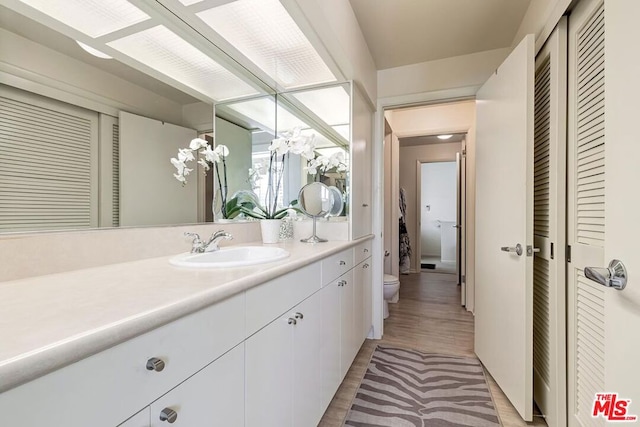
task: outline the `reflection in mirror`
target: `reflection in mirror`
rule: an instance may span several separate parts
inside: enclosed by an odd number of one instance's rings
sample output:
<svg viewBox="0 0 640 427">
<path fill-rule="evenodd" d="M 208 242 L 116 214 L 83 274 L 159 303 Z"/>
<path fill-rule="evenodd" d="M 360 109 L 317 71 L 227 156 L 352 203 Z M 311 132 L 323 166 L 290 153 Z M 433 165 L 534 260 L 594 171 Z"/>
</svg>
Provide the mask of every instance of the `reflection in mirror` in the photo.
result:
<svg viewBox="0 0 640 427">
<path fill-rule="evenodd" d="M 291 126 L 285 119 L 281 120 L 281 116 L 295 115 L 297 123 L 293 124 L 301 127 L 303 134 L 313 136 L 315 144 L 315 157 L 310 161 L 292 155 L 290 169 L 297 172 L 291 172 L 290 179 L 296 184 L 291 184 L 294 188 L 313 182 L 321 182 L 331 187 L 335 187 L 342 194 L 340 200 L 348 200 L 349 155 L 350 151 L 351 83 L 327 85 L 279 94 L 278 99 L 278 130 Z M 336 206 L 333 211 L 344 217 L 349 214 L 347 207 L 340 209 Z"/>
<path fill-rule="evenodd" d="M 225 215 L 222 211 L 223 200 L 233 207 L 240 203 L 246 203 L 246 207 L 252 211 L 255 200 L 247 196 L 246 191 L 252 191 L 260 205 L 263 205 L 266 192 L 269 152 L 268 148 L 276 133 L 276 104 L 274 96 L 264 96 L 225 103 L 215 104 L 215 138 L 216 144 L 223 144 L 229 147 L 230 154 L 228 160 L 227 191 L 220 191 L 220 185 L 216 182 L 218 177 L 214 177 L 215 198 L 216 202 L 214 208 L 216 221 L 228 219 L 243 219 L 247 216 L 241 212 L 230 209 L 231 215 Z M 242 191 L 240 198 L 235 197 L 238 191 Z"/>
<path fill-rule="evenodd" d="M 311 237 L 301 240 L 301 242 L 310 243 L 327 242 L 327 240 L 317 236 L 316 231 L 316 222 L 319 217 L 323 217 L 329 214 L 334 204 L 334 196 L 330 189 L 324 184 L 320 182 L 313 182 L 304 186 L 299 192 L 298 201 L 302 211 L 313 219 L 313 232 Z"/>
</svg>

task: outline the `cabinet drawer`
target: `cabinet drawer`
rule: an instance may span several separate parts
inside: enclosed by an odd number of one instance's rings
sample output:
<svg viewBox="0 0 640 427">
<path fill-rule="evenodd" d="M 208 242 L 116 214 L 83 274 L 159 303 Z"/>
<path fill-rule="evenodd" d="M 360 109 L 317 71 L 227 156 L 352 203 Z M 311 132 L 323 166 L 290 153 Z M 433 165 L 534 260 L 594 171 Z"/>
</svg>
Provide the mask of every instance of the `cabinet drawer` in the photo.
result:
<svg viewBox="0 0 640 427">
<path fill-rule="evenodd" d="M 366 240 L 368 241 L 363 242 L 358 245 L 353 249 L 354 255 L 354 265 L 357 265 L 364 260 L 371 256 L 372 247 L 371 249 L 372 244 L 371 240 Z"/>
<path fill-rule="evenodd" d="M 354 264 L 353 263 L 354 258 L 353 253 L 353 249 L 349 249 L 330 256 L 322 260 L 322 283 L 323 287 L 352 268 Z"/>
<path fill-rule="evenodd" d="M 244 294 L 239 294 L 226 300 L 175 321 L 135 338 L 4 393 L 0 395 L 0 411 L 3 415 L 3 424 L 15 427 L 35 427 L 50 425 L 51 420 L 64 419 L 65 427 L 112 427 L 119 424 L 242 341 L 244 330 Z M 147 361 L 154 356 L 165 363 L 161 372 L 146 369 Z"/>
<path fill-rule="evenodd" d="M 242 379 L 244 374 L 244 343 L 236 347 L 150 405 L 151 421 L 151 427 L 161 427 L 169 425 L 168 421 L 162 419 L 160 414 L 175 415 L 175 419 L 170 425 L 178 427 L 213 426 L 244 426 L 244 383 Z"/>
<path fill-rule="evenodd" d="M 320 263 L 317 262 L 250 289 L 246 293 L 246 329 L 245 336 L 249 337 L 276 318 L 280 316 L 285 312 L 320 289 L 321 285 L 320 278 Z"/>
</svg>

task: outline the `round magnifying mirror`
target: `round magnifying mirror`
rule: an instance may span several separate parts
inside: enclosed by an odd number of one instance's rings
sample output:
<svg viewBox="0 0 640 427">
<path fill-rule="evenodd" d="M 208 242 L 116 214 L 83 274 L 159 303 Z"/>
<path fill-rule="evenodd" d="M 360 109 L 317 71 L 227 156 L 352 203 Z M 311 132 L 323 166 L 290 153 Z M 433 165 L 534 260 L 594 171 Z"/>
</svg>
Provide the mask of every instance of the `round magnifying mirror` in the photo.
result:
<svg viewBox="0 0 640 427">
<path fill-rule="evenodd" d="M 316 234 L 316 222 L 317 218 L 326 216 L 331 210 L 334 204 L 334 197 L 332 191 L 325 184 L 318 182 L 314 182 L 303 186 L 299 193 L 298 201 L 304 213 L 313 218 L 313 235 L 306 239 L 301 240 L 302 242 L 311 243 L 326 242 L 326 239 L 319 238 Z"/>
</svg>

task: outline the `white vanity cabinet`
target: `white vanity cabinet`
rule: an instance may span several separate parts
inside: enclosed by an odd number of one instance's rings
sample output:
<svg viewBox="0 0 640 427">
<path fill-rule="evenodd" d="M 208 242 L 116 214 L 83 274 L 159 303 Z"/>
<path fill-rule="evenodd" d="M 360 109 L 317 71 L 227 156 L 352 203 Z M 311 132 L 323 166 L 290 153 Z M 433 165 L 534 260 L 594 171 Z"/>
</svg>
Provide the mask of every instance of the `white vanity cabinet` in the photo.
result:
<svg viewBox="0 0 640 427">
<path fill-rule="evenodd" d="M 145 409 L 136 414 L 132 417 L 121 424 L 117 427 L 150 427 L 151 423 L 150 408 L 146 407 Z"/>
<path fill-rule="evenodd" d="M 162 427 L 170 425 L 178 427 L 211 426 L 244 426 L 244 344 L 240 344 L 154 402 L 150 406 L 150 427 Z"/>
<path fill-rule="evenodd" d="M 239 294 L 182 318 L 25 384 L 0 394 L 0 412 L 3 418 L 1 424 L 13 427 L 35 427 L 63 425 L 67 427 L 112 427 L 120 425 L 131 417 L 217 359 L 226 352 L 244 340 L 244 294 Z"/>
<path fill-rule="evenodd" d="M 249 317 L 267 317 L 281 306 L 283 299 L 299 293 L 312 295 L 287 310 L 246 340 L 245 374 L 246 392 L 246 426 L 271 426 L 275 427 L 317 425 L 324 411 L 321 402 L 321 350 L 322 304 L 320 290 L 320 263 L 315 263 L 288 275 L 247 291 L 247 312 Z M 247 321 L 247 331 L 254 331 L 255 323 Z M 278 302 L 271 304 L 273 298 L 279 298 Z M 254 307 L 259 314 L 253 313 Z"/>
<path fill-rule="evenodd" d="M 317 425 L 353 361 L 371 325 L 371 271 L 368 267 L 370 242 L 331 255 L 249 289 L 120 344 L 0 394 L 1 425 L 16 427 L 160 427 L 164 426 L 295 427 Z"/>
</svg>

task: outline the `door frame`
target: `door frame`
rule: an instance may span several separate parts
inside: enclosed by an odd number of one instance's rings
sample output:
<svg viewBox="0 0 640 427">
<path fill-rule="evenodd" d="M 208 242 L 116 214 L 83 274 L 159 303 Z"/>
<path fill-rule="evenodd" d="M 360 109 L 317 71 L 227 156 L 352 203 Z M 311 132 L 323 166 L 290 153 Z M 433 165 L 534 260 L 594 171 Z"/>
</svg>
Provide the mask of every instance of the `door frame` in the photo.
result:
<svg viewBox="0 0 640 427">
<path fill-rule="evenodd" d="M 464 140 L 460 143 L 460 151 L 452 158 L 448 156 L 427 159 L 423 158 L 416 159 L 416 206 L 418 207 L 415 220 L 415 226 L 419 236 L 422 234 L 421 214 L 422 204 L 422 194 L 421 190 L 422 184 L 422 165 L 432 163 L 457 162 L 458 157 L 460 157 L 459 167 L 462 168 L 462 154 L 465 149 L 466 135 Z M 466 183 L 460 179 L 460 173 L 457 174 L 456 181 L 456 223 L 466 216 L 462 211 L 461 200 L 461 196 L 466 190 Z M 460 264 L 463 257 L 462 253 L 466 249 L 460 238 L 460 229 L 458 229 L 456 240 L 456 274 L 458 277 L 458 285 L 461 285 L 460 277 L 462 269 Z M 421 261 L 422 250 L 421 241 L 416 243 L 417 260 Z M 421 272 L 421 266 L 416 266 L 417 273 Z M 466 224 L 462 224 L 462 228 L 466 230 Z"/>
</svg>

